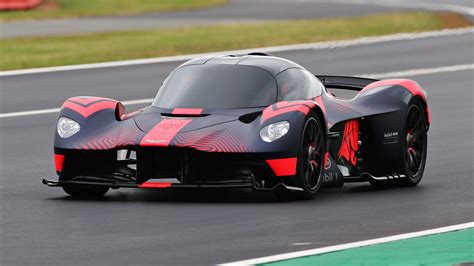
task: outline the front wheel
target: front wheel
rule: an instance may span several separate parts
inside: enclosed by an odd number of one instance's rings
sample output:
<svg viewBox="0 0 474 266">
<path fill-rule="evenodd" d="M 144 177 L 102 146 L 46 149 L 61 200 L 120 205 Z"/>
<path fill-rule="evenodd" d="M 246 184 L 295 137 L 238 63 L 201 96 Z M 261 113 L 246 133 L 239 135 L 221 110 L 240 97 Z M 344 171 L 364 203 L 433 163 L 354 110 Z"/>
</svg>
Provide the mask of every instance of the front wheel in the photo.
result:
<svg viewBox="0 0 474 266">
<path fill-rule="evenodd" d="M 296 185 L 304 190 L 296 193 L 297 196 L 302 199 L 313 199 L 321 186 L 322 182 L 322 176 L 324 168 L 324 155 L 326 151 L 326 138 L 323 125 L 320 118 L 312 112 L 308 118 L 307 118 L 302 132 L 299 151 L 299 155 L 297 161 L 297 166 Z"/>
<path fill-rule="evenodd" d="M 63 190 L 68 194 L 73 197 L 82 198 L 97 198 L 102 196 L 106 194 L 110 187 L 104 186 L 85 185 L 79 184 L 68 184 L 63 186 Z"/>
</svg>

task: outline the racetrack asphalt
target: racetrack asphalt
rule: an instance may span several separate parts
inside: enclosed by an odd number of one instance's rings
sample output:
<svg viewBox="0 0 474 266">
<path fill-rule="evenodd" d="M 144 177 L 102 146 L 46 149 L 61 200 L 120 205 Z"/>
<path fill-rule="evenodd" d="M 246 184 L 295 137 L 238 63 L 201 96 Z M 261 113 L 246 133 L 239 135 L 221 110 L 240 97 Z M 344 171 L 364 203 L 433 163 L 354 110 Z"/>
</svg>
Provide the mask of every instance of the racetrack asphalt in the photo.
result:
<svg viewBox="0 0 474 266">
<path fill-rule="evenodd" d="M 34 36 L 61 35 L 113 31 L 159 28 L 182 27 L 237 23 L 251 23 L 275 20 L 302 19 L 309 19 L 337 17 L 360 16 L 383 12 L 410 11 L 417 10 L 446 11 L 467 11 L 467 17 L 473 21 L 474 7 L 474 2 L 470 0 L 459 0 L 455 2 L 448 0 L 431 0 L 427 1 L 393 0 L 310 0 L 230 0 L 227 5 L 206 9 L 176 12 L 154 13 L 126 16 L 93 17 L 66 19 L 53 19 L 37 21 L 17 21 L 0 23 L 0 38 L 8 38 Z"/>
<path fill-rule="evenodd" d="M 277 202 L 272 193 L 254 192 L 245 190 L 193 191 L 178 191 L 123 189 L 110 191 L 104 199 L 85 201 L 70 199 L 60 188 L 49 188 L 41 185 L 41 177 L 55 177 L 52 154 L 53 136 L 57 114 L 50 114 L 0 119 L 0 265 L 208 265 L 375 238 L 474 221 L 473 154 L 473 104 L 474 76 L 472 70 L 410 77 L 420 83 L 428 93 L 432 122 L 429 134 L 428 157 L 424 177 L 419 187 L 378 190 L 365 183 L 345 185 L 343 189 L 323 190 L 313 201 Z M 153 97 L 159 84 L 169 72 L 182 62 L 156 64 L 0 77 L 0 113 L 59 107 L 66 98 L 75 95 L 94 95 L 129 100 Z M 474 63 L 474 41 L 472 32 L 461 35 L 399 41 L 325 50 L 303 50 L 274 53 L 297 62 L 315 73 L 345 75 L 376 73 Z M 304 246 L 291 245 L 295 243 L 310 243 Z M 130 111 L 141 106 L 132 106 Z"/>
<path fill-rule="evenodd" d="M 63 35 L 98 32 L 132 30 L 156 28 L 184 27 L 236 23 L 251 23 L 275 20 L 303 19 L 337 17 L 358 16 L 384 12 L 412 10 L 408 8 L 379 6 L 372 4 L 357 4 L 303 1 L 277 0 L 230 0 L 228 4 L 212 8 L 187 11 L 143 14 L 143 15 L 80 18 L 70 19 L 59 19 L 5 22 L 0 25 L 0 38 L 8 38 L 32 36 Z"/>
</svg>

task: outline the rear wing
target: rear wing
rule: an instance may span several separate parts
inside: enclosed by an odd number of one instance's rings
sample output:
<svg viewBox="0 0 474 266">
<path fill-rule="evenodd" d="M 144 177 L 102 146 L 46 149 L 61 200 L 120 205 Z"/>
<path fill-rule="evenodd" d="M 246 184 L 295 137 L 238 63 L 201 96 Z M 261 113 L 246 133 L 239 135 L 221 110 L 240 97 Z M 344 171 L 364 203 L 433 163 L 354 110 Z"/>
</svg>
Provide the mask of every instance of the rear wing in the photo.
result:
<svg viewBox="0 0 474 266">
<path fill-rule="evenodd" d="M 326 88 L 333 89 L 343 89 L 356 91 L 360 91 L 366 86 L 374 82 L 379 81 L 375 79 L 355 77 L 339 76 L 314 75 L 323 83 Z"/>
</svg>

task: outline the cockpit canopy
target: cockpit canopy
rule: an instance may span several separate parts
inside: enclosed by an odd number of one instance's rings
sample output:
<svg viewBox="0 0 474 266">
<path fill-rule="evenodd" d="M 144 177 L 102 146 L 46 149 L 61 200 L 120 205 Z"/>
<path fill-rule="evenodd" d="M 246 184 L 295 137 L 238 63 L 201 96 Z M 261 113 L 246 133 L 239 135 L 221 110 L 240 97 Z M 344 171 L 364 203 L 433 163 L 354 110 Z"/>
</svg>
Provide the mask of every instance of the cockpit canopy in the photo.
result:
<svg viewBox="0 0 474 266">
<path fill-rule="evenodd" d="M 279 101 L 305 100 L 321 95 L 323 88 L 322 83 L 313 75 L 303 68 L 291 67 L 274 74 L 264 68 L 259 66 L 232 64 L 192 64 L 181 66 L 172 72 L 162 85 L 153 103 L 154 107 L 169 108 L 194 108 L 217 109 L 246 108 L 265 107 Z"/>
</svg>

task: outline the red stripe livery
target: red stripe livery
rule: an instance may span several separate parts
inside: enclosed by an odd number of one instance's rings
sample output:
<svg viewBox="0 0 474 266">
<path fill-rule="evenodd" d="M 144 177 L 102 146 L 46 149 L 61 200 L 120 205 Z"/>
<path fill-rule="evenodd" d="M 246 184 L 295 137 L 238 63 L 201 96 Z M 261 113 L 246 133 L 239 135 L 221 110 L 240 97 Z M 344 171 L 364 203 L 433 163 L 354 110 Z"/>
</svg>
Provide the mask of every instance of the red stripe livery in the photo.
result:
<svg viewBox="0 0 474 266">
<path fill-rule="evenodd" d="M 390 79 L 386 80 L 383 80 L 374 82 L 368 85 L 361 90 L 360 93 L 362 93 L 368 90 L 379 87 L 388 86 L 398 85 L 403 87 L 410 91 L 414 96 L 419 96 L 423 98 L 425 101 L 425 96 L 419 84 L 416 82 L 412 80 L 404 79 Z"/>
<path fill-rule="evenodd" d="M 404 79 L 389 79 L 387 80 L 383 80 L 374 82 L 368 85 L 362 89 L 359 93 L 360 94 L 368 90 L 380 87 L 397 85 L 401 86 L 405 88 L 412 93 L 413 96 L 417 96 L 421 97 L 424 101 L 426 101 L 426 97 L 423 91 L 418 83 L 412 80 Z M 428 107 L 426 109 L 428 123 L 430 123 L 430 113 Z"/>
<path fill-rule="evenodd" d="M 264 121 L 269 119 L 286 113 L 293 112 L 300 112 L 306 115 L 309 113 L 310 109 L 314 107 L 316 105 L 314 102 L 310 101 L 294 101 L 290 102 L 286 101 L 280 101 L 282 102 L 277 102 L 277 103 L 267 107 L 263 112 L 262 114 L 262 118 Z"/>
<path fill-rule="evenodd" d="M 174 110 L 173 108 L 172 114 L 177 115 L 200 115 L 203 111 L 203 109 L 201 108 L 175 108 Z"/>
<path fill-rule="evenodd" d="M 117 101 L 111 99 L 98 97 L 86 97 L 88 98 L 80 97 L 74 97 L 69 99 L 64 103 L 62 107 L 70 109 L 80 114 L 86 118 L 95 113 L 102 110 L 109 109 L 115 110 L 117 103 Z"/>
<path fill-rule="evenodd" d="M 275 174 L 277 176 L 285 176 L 296 175 L 297 161 L 297 157 L 293 157 L 289 158 L 275 159 L 270 159 L 266 160 L 267 164 L 268 164 Z"/>
<path fill-rule="evenodd" d="M 163 119 L 153 128 L 149 131 L 141 141 L 140 146 L 168 146 L 169 144 L 179 131 L 185 127 L 189 123 L 193 120 L 190 119 Z"/>
</svg>

